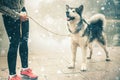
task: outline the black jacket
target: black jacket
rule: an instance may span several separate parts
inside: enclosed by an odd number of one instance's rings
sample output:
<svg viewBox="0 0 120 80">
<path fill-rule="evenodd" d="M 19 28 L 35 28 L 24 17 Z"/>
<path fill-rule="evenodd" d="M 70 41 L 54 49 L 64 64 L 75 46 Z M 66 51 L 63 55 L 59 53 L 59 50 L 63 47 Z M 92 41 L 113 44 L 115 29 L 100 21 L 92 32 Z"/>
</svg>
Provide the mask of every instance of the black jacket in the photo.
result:
<svg viewBox="0 0 120 80">
<path fill-rule="evenodd" d="M 19 19 L 20 16 L 19 15 L 20 10 L 21 11 L 24 6 L 24 4 L 25 0 L 0 0 L 0 11 L 3 15 L 7 15 L 10 16 L 15 19 Z"/>
</svg>

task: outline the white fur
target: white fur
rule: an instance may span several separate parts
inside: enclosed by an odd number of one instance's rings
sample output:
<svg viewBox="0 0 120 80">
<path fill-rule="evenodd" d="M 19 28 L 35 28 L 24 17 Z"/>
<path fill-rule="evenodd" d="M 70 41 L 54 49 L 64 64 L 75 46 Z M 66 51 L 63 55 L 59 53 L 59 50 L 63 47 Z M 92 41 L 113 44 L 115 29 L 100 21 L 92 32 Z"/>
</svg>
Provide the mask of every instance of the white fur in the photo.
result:
<svg viewBox="0 0 120 80">
<path fill-rule="evenodd" d="M 95 22 L 99 19 L 103 21 L 103 27 L 107 26 L 106 25 L 106 20 L 104 15 L 99 13 L 94 15 L 89 19 L 89 23 Z"/>
<path fill-rule="evenodd" d="M 70 11 L 70 16 L 77 18 L 75 19 L 78 20 L 80 19 L 80 16 L 76 13 L 75 9 L 68 9 L 69 13 Z"/>
</svg>

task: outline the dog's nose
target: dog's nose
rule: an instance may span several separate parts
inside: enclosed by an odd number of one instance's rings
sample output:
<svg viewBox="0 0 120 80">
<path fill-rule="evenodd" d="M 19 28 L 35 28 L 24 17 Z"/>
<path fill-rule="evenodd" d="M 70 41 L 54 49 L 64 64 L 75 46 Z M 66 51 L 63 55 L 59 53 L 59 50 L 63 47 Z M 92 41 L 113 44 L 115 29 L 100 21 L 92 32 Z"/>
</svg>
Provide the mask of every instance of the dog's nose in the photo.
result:
<svg viewBox="0 0 120 80">
<path fill-rule="evenodd" d="M 66 11 L 66 15 L 69 15 L 69 13 L 70 12 Z"/>
</svg>

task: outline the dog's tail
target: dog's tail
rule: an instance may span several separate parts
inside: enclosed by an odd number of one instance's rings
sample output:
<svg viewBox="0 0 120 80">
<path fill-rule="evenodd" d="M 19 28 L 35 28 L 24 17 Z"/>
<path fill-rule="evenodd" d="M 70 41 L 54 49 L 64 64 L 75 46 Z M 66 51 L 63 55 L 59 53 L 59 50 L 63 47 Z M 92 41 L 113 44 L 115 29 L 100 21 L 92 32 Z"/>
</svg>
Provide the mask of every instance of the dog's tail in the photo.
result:
<svg viewBox="0 0 120 80">
<path fill-rule="evenodd" d="M 102 35 L 103 29 L 106 23 L 105 18 L 105 16 L 101 14 L 97 14 L 95 15 L 90 18 L 90 19 L 88 27 L 85 32 L 87 32 L 84 34 L 88 34 L 88 35 L 90 38 L 90 42 L 91 42 L 95 39 L 100 39 L 98 38 Z"/>
<path fill-rule="evenodd" d="M 97 25 L 100 27 L 105 27 L 106 25 L 106 20 L 104 15 L 102 14 L 96 14 L 90 18 L 90 24 L 98 26 Z"/>
</svg>

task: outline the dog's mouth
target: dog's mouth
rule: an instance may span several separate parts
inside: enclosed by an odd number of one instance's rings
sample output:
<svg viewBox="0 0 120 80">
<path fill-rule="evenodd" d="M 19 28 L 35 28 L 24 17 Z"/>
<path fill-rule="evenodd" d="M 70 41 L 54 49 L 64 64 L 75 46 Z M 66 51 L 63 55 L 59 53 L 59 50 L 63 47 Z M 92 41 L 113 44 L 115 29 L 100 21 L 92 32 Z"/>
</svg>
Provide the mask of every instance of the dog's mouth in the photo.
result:
<svg viewBox="0 0 120 80">
<path fill-rule="evenodd" d="M 75 19 L 75 17 L 67 16 L 67 21 L 70 21 Z"/>
<path fill-rule="evenodd" d="M 76 17 L 70 16 L 69 12 L 66 12 L 67 20 L 68 21 L 74 20 L 75 18 Z"/>
</svg>

